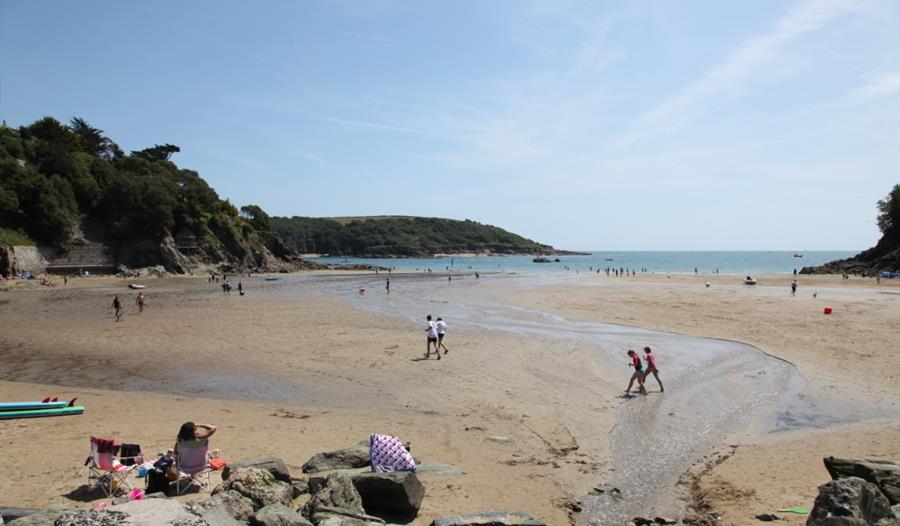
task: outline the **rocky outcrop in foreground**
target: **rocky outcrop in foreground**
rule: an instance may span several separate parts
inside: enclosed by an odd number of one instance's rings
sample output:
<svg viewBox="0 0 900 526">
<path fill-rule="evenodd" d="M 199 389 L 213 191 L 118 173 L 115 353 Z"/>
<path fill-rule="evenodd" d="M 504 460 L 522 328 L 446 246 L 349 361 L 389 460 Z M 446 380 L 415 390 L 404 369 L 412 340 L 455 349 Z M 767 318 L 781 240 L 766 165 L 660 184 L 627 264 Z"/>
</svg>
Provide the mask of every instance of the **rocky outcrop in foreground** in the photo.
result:
<svg viewBox="0 0 900 526">
<path fill-rule="evenodd" d="M 414 472 L 347 472 L 343 466 L 360 464 L 362 460 L 361 447 L 357 445 L 338 454 L 332 452 L 317 454 L 306 466 L 338 465 L 340 470 L 308 479 L 294 479 L 284 462 L 276 456 L 233 462 L 223 474 L 223 480 L 206 500 L 185 503 L 180 500 L 167 498 L 161 493 L 150 495 L 144 500 L 122 502 L 100 510 L 32 510 L 0 508 L 0 515 L 7 524 L 19 526 L 98 526 L 115 525 L 150 526 L 154 525 L 199 526 L 390 526 L 393 520 L 408 523 L 414 520 L 425 497 L 425 487 Z M 522 512 L 510 513 L 486 512 L 435 519 L 432 526 L 547 526 L 543 523 Z"/>
<path fill-rule="evenodd" d="M 891 461 L 842 459 L 827 457 L 823 462 L 834 480 L 819 486 L 819 494 L 806 523 L 807 526 L 900 526 L 900 506 L 897 502 L 900 486 L 900 463 Z"/>
</svg>

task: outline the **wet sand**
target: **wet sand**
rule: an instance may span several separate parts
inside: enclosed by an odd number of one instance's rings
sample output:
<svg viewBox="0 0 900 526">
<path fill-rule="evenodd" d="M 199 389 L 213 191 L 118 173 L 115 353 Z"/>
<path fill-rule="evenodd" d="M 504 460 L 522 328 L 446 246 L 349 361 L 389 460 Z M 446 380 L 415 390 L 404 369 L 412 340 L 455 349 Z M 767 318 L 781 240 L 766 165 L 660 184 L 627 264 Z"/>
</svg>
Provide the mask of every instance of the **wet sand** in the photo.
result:
<svg viewBox="0 0 900 526">
<path fill-rule="evenodd" d="M 423 475 L 428 492 L 418 525 L 443 514 L 491 509 L 523 509 L 556 525 L 569 521 L 565 504 L 577 501 L 596 485 L 622 478 L 615 454 L 635 445 L 615 432 L 616 423 L 643 421 L 642 435 L 659 436 L 672 403 L 689 413 L 690 359 L 678 346 L 661 341 L 660 367 L 669 392 L 635 400 L 617 398 L 629 378 L 618 344 L 595 342 L 595 322 L 610 322 L 668 331 L 744 341 L 798 364 L 810 403 L 780 407 L 782 432 L 770 434 L 766 422 L 728 423 L 728 441 L 741 442 L 734 456 L 701 478 L 698 491 L 718 480 L 754 491 L 773 488 L 772 481 L 726 474 L 729 463 L 753 462 L 809 434 L 817 437 L 809 450 L 831 455 L 832 426 L 863 420 L 888 431 L 897 428 L 898 361 L 884 363 L 872 349 L 897 348 L 899 304 L 896 286 L 803 277 L 797 298 L 788 297 L 785 278 L 762 278 L 755 290 L 729 284 L 727 276 L 647 276 L 626 280 L 592 276 L 532 283 L 493 277 L 455 279 L 452 287 L 439 278 L 392 276 L 392 297 L 384 297 L 383 277 L 368 276 L 315 282 L 244 280 L 247 297 L 227 296 L 204 280 L 181 278 L 148 281 L 146 311 L 137 317 L 131 292 L 117 279 L 72 280 L 68 288 L 0 292 L 0 397 L 4 400 L 40 399 L 41 395 L 78 396 L 89 408 L 83 417 L 0 423 L 0 472 L 13 473 L 17 483 L 0 482 L 0 505 L 86 505 L 65 496 L 81 483 L 88 434 L 99 434 L 142 443 L 147 452 L 165 448 L 182 420 L 209 421 L 223 427 L 214 442 L 228 460 L 277 453 L 295 468 L 317 451 L 350 445 L 375 432 L 393 433 L 411 441 L 419 460 L 457 465 L 467 474 L 450 477 Z M 430 307 L 450 320 L 449 355 L 443 360 L 422 360 L 421 324 L 412 313 Z M 512 328 L 454 318 L 473 286 L 483 301 L 484 321 L 511 320 Z M 715 503 L 730 523 L 743 524 L 747 504 L 727 495 Z M 865 450 L 872 456 L 897 456 L 890 441 L 862 439 L 843 451 Z M 792 479 L 788 491 L 815 491 L 824 469 Z M 109 306 L 113 292 L 122 294 L 128 310 L 123 323 L 113 323 Z M 580 319 L 592 325 L 585 337 L 559 336 Z M 869 366 L 882 369 L 882 390 L 866 388 Z M 42 464 L 47 447 L 59 452 L 61 469 Z M 836 312 L 824 322 L 820 306 L 832 303 Z M 811 300 L 809 287 L 821 287 L 818 300 Z M 635 347 L 642 346 L 649 336 L 636 336 Z M 488 441 L 489 436 L 507 437 L 512 441 Z M 787 501 L 805 496 L 781 493 Z M 786 379 L 778 393 L 790 392 Z M 369 290 L 359 297 L 358 282 Z M 721 384 L 731 390 L 740 380 Z"/>
</svg>

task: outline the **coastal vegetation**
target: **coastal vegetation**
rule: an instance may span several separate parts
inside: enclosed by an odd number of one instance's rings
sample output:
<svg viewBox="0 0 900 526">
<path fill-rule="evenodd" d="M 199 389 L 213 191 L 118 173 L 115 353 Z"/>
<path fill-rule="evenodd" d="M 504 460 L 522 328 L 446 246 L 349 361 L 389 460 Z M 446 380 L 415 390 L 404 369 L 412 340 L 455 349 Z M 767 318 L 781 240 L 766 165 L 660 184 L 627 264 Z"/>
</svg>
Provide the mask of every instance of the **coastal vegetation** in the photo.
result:
<svg viewBox="0 0 900 526">
<path fill-rule="evenodd" d="M 313 218 L 296 216 L 291 218 L 279 217 L 272 218 L 272 228 L 283 240 L 289 250 L 300 253 L 312 253 L 364 257 L 377 256 L 422 257 L 436 254 L 475 253 L 510 254 L 535 253 L 550 253 L 554 251 L 553 247 L 535 242 L 497 227 L 468 220 L 461 221 L 448 219 L 394 216 L 354 218 Z"/>
<path fill-rule="evenodd" d="M 254 205 L 238 209 L 227 200 L 223 200 L 195 171 L 178 168 L 170 159 L 180 148 L 170 144 L 157 145 L 127 154 L 114 142 L 82 119 L 74 118 L 66 126 L 50 116 L 18 129 L 0 127 L 0 223 L 4 244 L 38 243 L 56 248 L 63 253 L 85 242 L 83 237 L 86 230 L 96 232 L 99 239 L 113 248 L 126 264 L 149 265 L 161 263 L 160 244 L 180 232 L 190 241 L 196 256 L 214 263 L 247 262 L 267 251 L 277 256 L 285 256 L 284 246 L 268 227 L 268 216 Z"/>
<path fill-rule="evenodd" d="M 166 142 L 128 153 L 84 119 L 74 117 L 67 125 L 49 116 L 17 129 L 0 126 L 0 245 L 39 245 L 52 247 L 62 254 L 87 243 L 101 243 L 111 248 L 119 262 L 136 268 L 161 264 L 177 272 L 185 272 L 197 262 L 227 267 L 272 267 L 298 253 L 324 253 L 348 256 L 426 256 L 438 253 L 554 253 L 554 248 L 492 226 L 471 221 L 395 216 L 344 218 L 270 217 L 261 207 L 252 204 L 239 208 L 219 196 L 196 171 L 180 168 L 171 159 L 181 148 Z"/>
<path fill-rule="evenodd" d="M 799 273 L 804 274 L 824 274 L 837 273 L 858 274 L 871 276 L 884 272 L 900 273 L 900 184 L 895 184 L 887 195 L 876 203 L 878 212 L 876 217 L 876 221 L 882 234 L 881 238 L 875 246 L 862 252 L 851 258 L 830 262 L 818 267 L 804 267 Z"/>
</svg>

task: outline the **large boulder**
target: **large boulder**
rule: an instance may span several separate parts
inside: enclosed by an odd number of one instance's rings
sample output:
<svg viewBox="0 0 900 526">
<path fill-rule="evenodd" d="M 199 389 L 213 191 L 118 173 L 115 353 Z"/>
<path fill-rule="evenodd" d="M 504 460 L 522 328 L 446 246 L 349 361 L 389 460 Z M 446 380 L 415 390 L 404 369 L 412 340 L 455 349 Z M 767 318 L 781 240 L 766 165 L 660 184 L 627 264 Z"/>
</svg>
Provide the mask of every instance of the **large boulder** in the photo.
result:
<svg viewBox="0 0 900 526">
<path fill-rule="evenodd" d="M 303 473 L 314 473 L 324 471 L 329 471 L 343 469 L 351 469 L 365 467 L 370 465 L 369 446 L 368 441 L 363 441 L 351 447 L 332 451 L 318 453 L 309 459 L 302 467 Z"/>
<path fill-rule="evenodd" d="M 880 492 L 877 486 L 858 477 L 850 477 L 834 480 L 819 486 L 819 494 L 816 498 L 814 506 L 806 522 L 806 526 L 859 526 L 876 525 L 880 520 L 884 524 L 896 524 L 888 499 Z"/>
<path fill-rule="evenodd" d="M 8 525 L 25 526 L 54 526 L 57 520 L 63 515 L 64 511 L 59 509 L 44 509 L 23 515 L 19 515 L 9 520 L 11 516 L 3 515 L 2 516 Z"/>
<path fill-rule="evenodd" d="M 414 472 L 402 472 L 372 473 L 357 474 L 352 477 L 353 484 L 361 497 L 363 506 L 368 514 L 380 514 L 384 513 L 401 515 L 410 518 L 416 516 L 425 495 L 425 488 Z"/>
<path fill-rule="evenodd" d="M 500 512 L 484 512 L 472 514 L 449 516 L 436 519 L 433 521 L 431 526 L 548 526 L 543 522 L 538 520 L 523 512 L 512 512 L 508 513 Z"/>
<path fill-rule="evenodd" d="M 887 460 L 855 459 L 848 459 L 832 457 L 825 457 L 824 462 L 825 466 L 832 478 L 836 480 L 849 477 L 858 477 L 876 485 L 892 505 L 900 504 L 900 462 Z"/>
<path fill-rule="evenodd" d="M 193 510 L 195 513 L 200 514 L 205 510 L 216 508 L 222 508 L 226 510 L 229 515 L 240 521 L 247 521 L 254 514 L 254 501 L 235 490 L 229 489 L 214 494 L 207 500 L 195 506 Z"/>
<path fill-rule="evenodd" d="M 265 506 L 278 503 L 290 506 L 293 496 L 293 489 L 290 484 L 277 480 L 268 470 L 252 468 L 240 468 L 231 470 L 229 477 L 216 487 L 213 491 L 213 496 L 222 493 L 232 490 L 250 499 L 253 503 L 254 511 Z"/>
<path fill-rule="evenodd" d="M 208 526 L 247 526 L 247 521 L 240 521 L 233 516 L 225 505 L 220 504 L 218 505 L 200 509 L 193 512 L 205 521 Z"/>
<path fill-rule="evenodd" d="M 275 457 L 263 457 L 233 462 L 225 466 L 222 473 L 222 480 L 228 479 L 233 470 L 241 468 L 252 468 L 269 470 L 276 479 L 290 484 L 292 481 L 290 471 L 282 459 Z"/>
<path fill-rule="evenodd" d="M 385 521 L 379 518 L 361 513 L 356 513 L 340 508 L 331 508 L 327 507 L 320 507 L 312 516 L 313 523 L 317 526 L 385 526 Z"/>
<path fill-rule="evenodd" d="M 337 472 L 328 476 L 323 486 L 317 490 L 303 508 L 305 516 L 312 517 L 323 508 L 333 508 L 342 509 L 355 514 L 365 514 L 361 498 L 355 487 L 349 474 L 342 472 Z"/>
<path fill-rule="evenodd" d="M 287 506 L 280 504 L 272 504 L 262 508 L 251 518 L 250 523 L 253 526 L 312 526 L 312 524 L 298 513 Z"/>
</svg>

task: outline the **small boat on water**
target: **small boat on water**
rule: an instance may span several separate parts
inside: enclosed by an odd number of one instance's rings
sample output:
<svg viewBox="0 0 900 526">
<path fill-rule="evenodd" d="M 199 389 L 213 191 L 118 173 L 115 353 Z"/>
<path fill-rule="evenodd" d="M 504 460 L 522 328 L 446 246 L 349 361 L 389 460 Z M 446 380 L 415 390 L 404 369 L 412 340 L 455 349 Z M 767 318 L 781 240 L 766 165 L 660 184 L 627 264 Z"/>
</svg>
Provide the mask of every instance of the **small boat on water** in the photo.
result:
<svg viewBox="0 0 900 526">
<path fill-rule="evenodd" d="M 746 276 L 743 282 L 746 285 L 755 285 L 757 284 L 757 280 L 753 278 L 754 277 L 747 275 L 749 276 Z"/>
<path fill-rule="evenodd" d="M 614 261 L 614 259 L 612 258 L 604 258 L 604 261 Z"/>
<path fill-rule="evenodd" d="M 135 283 L 131 283 L 130 285 L 129 283 L 129 288 L 134 289 L 144 289 L 147 287 L 144 285 Z"/>
<path fill-rule="evenodd" d="M 532 260 L 535 263 L 549 263 L 552 261 L 548 258 L 544 257 L 537 257 Z"/>
<path fill-rule="evenodd" d="M 267 277 L 263 279 L 266 281 L 277 281 L 281 278 L 275 277 Z"/>
<path fill-rule="evenodd" d="M 803 256 L 803 254 L 795 253 L 793 255 L 794 258 L 802 258 Z"/>
</svg>

